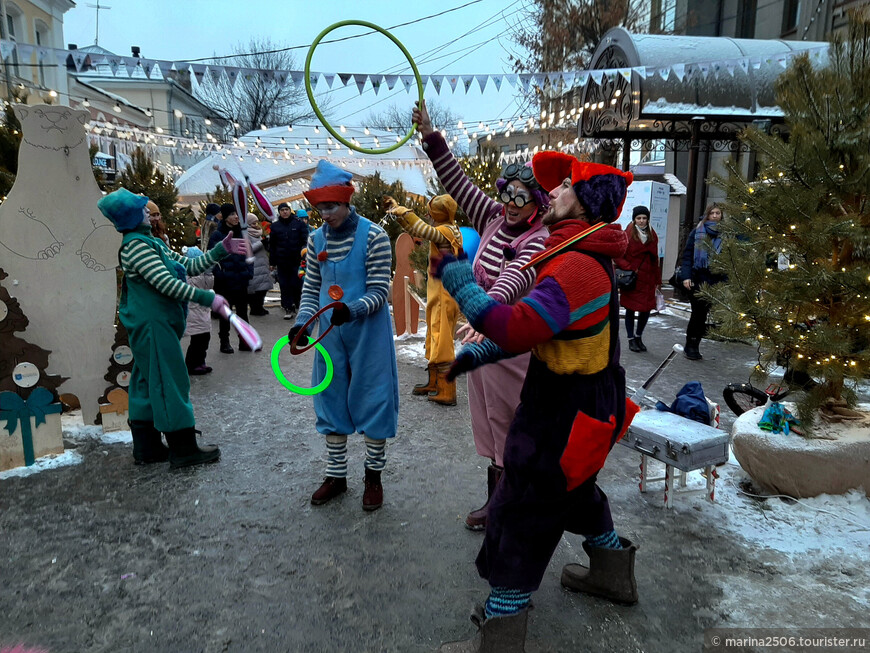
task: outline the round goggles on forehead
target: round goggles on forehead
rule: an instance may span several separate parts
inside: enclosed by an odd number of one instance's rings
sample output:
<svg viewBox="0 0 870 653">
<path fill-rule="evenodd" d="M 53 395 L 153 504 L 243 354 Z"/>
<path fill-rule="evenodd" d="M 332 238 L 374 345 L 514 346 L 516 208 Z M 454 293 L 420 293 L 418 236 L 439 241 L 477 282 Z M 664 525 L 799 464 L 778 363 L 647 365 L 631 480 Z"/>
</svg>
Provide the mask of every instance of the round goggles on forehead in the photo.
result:
<svg viewBox="0 0 870 653">
<path fill-rule="evenodd" d="M 502 172 L 502 177 L 508 182 L 514 180 L 518 180 L 532 189 L 540 187 L 535 178 L 532 168 L 523 164 L 513 163 L 505 167 Z"/>
<path fill-rule="evenodd" d="M 521 208 L 532 201 L 532 199 L 522 194 L 513 194 L 508 190 L 507 186 L 504 190 L 502 190 L 499 196 L 501 200 L 505 205 L 513 201 L 517 208 Z"/>
</svg>

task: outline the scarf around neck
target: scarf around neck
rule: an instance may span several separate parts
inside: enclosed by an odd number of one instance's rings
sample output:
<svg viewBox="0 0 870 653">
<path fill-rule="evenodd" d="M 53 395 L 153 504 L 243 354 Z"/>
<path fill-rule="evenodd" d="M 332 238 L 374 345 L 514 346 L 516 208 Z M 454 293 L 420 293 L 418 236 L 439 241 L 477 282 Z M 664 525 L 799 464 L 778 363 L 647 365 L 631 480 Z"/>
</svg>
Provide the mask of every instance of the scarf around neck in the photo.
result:
<svg viewBox="0 0 870 653">
<path fill-rule="evenodd" d="M 693 267 L 697 269 L 707 269 L 709 266 L 709 251 L 712 245 L 712 249 L 717 254 L 720 254 L 722 245 L 718 222 L 710 221 L 703 221 L 695 230 L 694 236 L 695 240 Z M 710 237 L 710 245 L 705 244 L 705 238 Z"/>
</svg>

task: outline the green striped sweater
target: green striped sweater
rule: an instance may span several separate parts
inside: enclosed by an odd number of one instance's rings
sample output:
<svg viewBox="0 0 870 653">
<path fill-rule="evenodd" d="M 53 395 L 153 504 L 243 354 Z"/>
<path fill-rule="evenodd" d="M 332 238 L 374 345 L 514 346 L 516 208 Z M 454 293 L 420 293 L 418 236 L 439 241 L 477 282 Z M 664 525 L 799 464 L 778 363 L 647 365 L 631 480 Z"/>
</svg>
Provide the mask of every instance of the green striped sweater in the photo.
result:
<svg viewBox="0 0 870 653">
<path fill-rule="evenodd" d="M 162 240 L 151 236 L 150 229 L 147 235 L 147 241 L 139 238 L 133 239 L 122 246 L 120 253 L 120 260 L 123 273 L 131 280 L 143 280 L 163 295 L 181 301 L 192 301 L 207 307 L 211 306 L 215 296 L 214 291 L 196 288 L 174 277 L 167 268 L 158 251 L 162 249 L 164 256 L 183 265 L 189 277 L 198 275 L 212 267 L 228 254 L 221 243 L 203 256 L 191 258 L 177 253 L 168 248 Z"/>
</svg>

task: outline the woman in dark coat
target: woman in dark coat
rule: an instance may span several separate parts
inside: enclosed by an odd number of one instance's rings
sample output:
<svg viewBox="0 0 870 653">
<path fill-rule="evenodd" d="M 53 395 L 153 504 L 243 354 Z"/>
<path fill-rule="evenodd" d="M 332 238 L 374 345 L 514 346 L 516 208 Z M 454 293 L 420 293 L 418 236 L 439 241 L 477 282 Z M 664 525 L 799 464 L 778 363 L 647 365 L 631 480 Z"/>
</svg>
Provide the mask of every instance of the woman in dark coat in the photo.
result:
<svg viewBox="0 0 870 653">
<path fill-rule="evenodd" d="M 638 274 L 634 289 L 620 291 L 620 304 L 625 310 L 625 324 L 629 347 L 632 352 L 646 352 L 647 348 L 642 341 L 642 335 L 651 311 L 655 308 L 655 293 L 661 282 L 661 274 L 658 253 L 658 238 L 656 232 L 649 225 L 649 209 L 644 206 L 636 206 L 633 210 L 632 222 L 624 228 L 628 236 L 628 248 L 623 258 L 614 261 L 616 267 L 625 270 L 632 270 Z"/>
<path fill-rule="evenodd" d="M 247 303 L 247 289 L 249 281 L 253 278 L 253 265 L 247 263 L 244 255 L 232 254 L 223 259 L 214 269 L 214 291 L 224 296 L 232 309 L 244 320 L 248 320 Z M 233 204 L 226 203 L 221 206 L 222 220 L 209 239 L 209 251 L 223 240 L 231 232 L 234 238 L 241 238 L 242 234 L 238 215 Z M 230 328 L 228 320 L 220 320 L 219 332 L 220 352 L 230 354 L 235 352 L 229 341 L 229 332 Z M 240 338 L 239 349 L 249 351 L 249 347 Z"/>
<path fill-rule="evenodd" d="M 703 358 L 699 350 L 700 341 L 706 333 L 707 316 L 711 307 L 709 301 L 699 295 L 698 291 L 702 285 L 714 285 L 726 279 L 725 275 L 712 273 L 709 268 L 709 259 L 721 251 L 721 237 L 719 233 L 719 224 L 723 217 L 722 208 L 714 203 L 707 207 L 704 217 L 689 235 L 683 253 L 680 274 L 680 278 L 685 288 L 690 291 L 691 314 L 687 327 L 684 355 L 691 360 L 699 360 Z"/>
</svg>

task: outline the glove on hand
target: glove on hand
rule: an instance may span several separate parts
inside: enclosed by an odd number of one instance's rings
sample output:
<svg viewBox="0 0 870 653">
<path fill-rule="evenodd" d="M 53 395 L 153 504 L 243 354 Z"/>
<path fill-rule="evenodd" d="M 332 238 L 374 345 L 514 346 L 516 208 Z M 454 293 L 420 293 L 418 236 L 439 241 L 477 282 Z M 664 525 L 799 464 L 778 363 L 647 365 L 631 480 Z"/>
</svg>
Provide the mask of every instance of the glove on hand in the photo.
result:
<svg viewBox="0 0 870 653">
<path fill-rule="evenodd" d="M 300 325 L 294 325 L 289 331 L 288 336 L 291 343 L 299 332 L 303 330 L 304 325 L 298 324 Z M 306 329 L 303 333 L 304 337 L 310 336 L 310 329 Z M 304 341 L 300 344 L 306 344 Z M 302 340 L 302 338 L 299 339 Z"/>
<path fill-rule="evenodd" d="M 452 382 L 454 380 L 460 375 L 472 370 L 475 366 L 475 357 L 470 351 L 460 351 L 459 355 L 456 356 L 455 360 L 451 365 L 446 376 L 447 380 Z"/>
<path fill-rule="evenodd" d="M 224 309 L 229 310 L 229 305 L 226 299 L 221 295 L 216 293 L 211 305 L 212 312 L 216 313 L 223 316 Z"/>
<path fill-rule="evenodd" d="M 332 325 L 339 326 L 348 322 L 351 318 L 350 311 L 346 304 L 340 302 L 340 305 L 333 310 L 330 321 Z"/>
<path fill-rule="evenodd" d="M 237 239 L 233 238 L 233 234 L 230 233 L 223 239 L 222 244 L 225 250 L 230 254 L 235 254 L 246 255 L 247 253 L 244 239 Z"/>
</svg>

